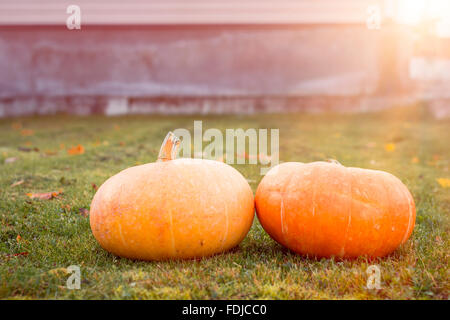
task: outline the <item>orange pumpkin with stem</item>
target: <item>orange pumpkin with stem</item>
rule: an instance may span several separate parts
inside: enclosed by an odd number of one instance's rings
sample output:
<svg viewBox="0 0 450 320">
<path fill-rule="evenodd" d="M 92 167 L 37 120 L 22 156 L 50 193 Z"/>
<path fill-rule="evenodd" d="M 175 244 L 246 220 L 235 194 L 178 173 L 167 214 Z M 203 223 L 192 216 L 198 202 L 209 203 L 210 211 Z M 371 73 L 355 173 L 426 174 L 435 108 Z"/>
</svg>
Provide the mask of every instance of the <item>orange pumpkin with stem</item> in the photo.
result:
<svg viewBox="0 0 450 320">
<path fill-rule="evenodd" d="M 354 258 L 359 256 L 382 257 L 392 252 L 409 238 L 413 230 L 415 222 L 415 206 L 414 201 L 407 187 L 396 177 L 386 172 L 356 168 L 347 168 L 336 162 L 316 162 L 306 164 L 295 162 L 281 164 L 271 169 L 263 179 L 257 189 L 255 200 L 258 219 L 264 228 L 274 240 L 294 251 L 301 254 L 319 257 L 329 257 Z"/>
<path fill-rule="evenodd" d="M 180 141 L 170 132 L 162 145 L 157 162 L 129 168 L 108 179 L 98 190 L 91 204 L 90 221 L 92 231 L 96 239 L 104 249 L 123 257 L 147 260 L 182 259 L 204 257 L 225 251 L 239 244 L 250 230 L 254 215 L 254 200 L 252 191 L 248 183 L 240 173 L 229 165 L 217 161 L 197 159 L 175 159 Z"/>
</svg>

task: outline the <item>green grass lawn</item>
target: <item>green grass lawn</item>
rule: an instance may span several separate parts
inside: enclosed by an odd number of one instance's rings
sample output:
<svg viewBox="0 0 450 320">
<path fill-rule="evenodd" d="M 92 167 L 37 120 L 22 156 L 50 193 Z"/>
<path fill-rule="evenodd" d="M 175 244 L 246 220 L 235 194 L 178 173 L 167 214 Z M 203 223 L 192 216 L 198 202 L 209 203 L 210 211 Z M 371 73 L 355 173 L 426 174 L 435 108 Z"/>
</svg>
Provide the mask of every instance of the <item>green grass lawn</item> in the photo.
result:
<svg viewBox="0 0 450 320">
<path fill-rule="evenodd" d="M 448 299 L 449 283 L 449 235 L 450 193 L 442 179 L 450 179 L 450 120 L 434 120 L 421 105 L 375 113 L 351 115 L 321 114 L 258 115 L 252 116 L 166 116 L 88 117 L 56 116 L 0 120 L 0 299 L 292 299 Z M 384 170 L 398 176 L 411 190 L 417 206 L 416 225 L 411 239 L 390 256 L 372 261 L 362 258 L 355 260 L 314 259 L 300 256 L 288 251 L 273 241 L 263 230 L 256 219 L 250 233 L 238 247 L 228 252 L 200 260 L 156 262 L 134 261 L 117 257 L 103 250 L 91 234 L 88 218 L 80 214 L 80 209 L 88 209 L 95 191 L 93 185 L 99 186 L 110 176 L 130 166 L 155 161 L 161 144 L 168 131 L 178 128 L 193 129 L 193 120 L 203 120 L 203 130 L 210 128 L 280 128 L 280 160 L 307 162 L 333 158 L 345 165 Z M 81 268 L 82 281 L 80 291 L 65 288 L 67 275 L 57 269 L 79 264 Z M 381 290 L 366 290 L 366 269 L 373 263 L 381 268 Z M 254 192 L 262 177 L 257 165 L 234 165 L 248 180 Z M 63 190 L 61 197 L 50 200 L 32 200 L 25 194 Z M 81 155 L 69 155 L 66 149 L 79 144 L 86 149 Z"/>
</svg>

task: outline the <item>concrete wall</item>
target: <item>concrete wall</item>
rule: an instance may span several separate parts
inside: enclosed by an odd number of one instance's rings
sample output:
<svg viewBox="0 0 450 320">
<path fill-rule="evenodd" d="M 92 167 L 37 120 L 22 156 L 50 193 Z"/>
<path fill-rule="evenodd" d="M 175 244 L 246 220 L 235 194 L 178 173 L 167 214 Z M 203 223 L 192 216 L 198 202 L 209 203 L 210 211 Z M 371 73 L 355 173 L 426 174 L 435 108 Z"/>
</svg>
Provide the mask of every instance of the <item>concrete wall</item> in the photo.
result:
<svg viewBox="0 0 450 320">
<path fill-rule="evenodd" d="M 306 108 L 314 110 L 335 102 L 340 109 L 369 108 L 379 102 L 367 103 L 365 97 L 376 92 L 382 82 L 387 89 L 394 87 L 387 82 L 406 76 L 408 72 L 391 72 L 398 52 L 382 45 L 393 41 L 386 41 L 384 33 L 356 24 L 352 25 L 238 26 L 137 26 L 83 27 L 81 31 L 70 31 L 63 27 L 4 27 L 0 29 L 0 116 L 65 112 L 84 114 L 99 112 L 115 114 L 158 111 L 165 112 L 235 112 L 295 110 Z M 383 66 L 388 66 L 390 72 L 382 72 Z"/>
<path fill-rule="evenodd" d="M 167 27 L 119 27 L 101 28 L 87 27 L 79 31 L 69 31 L 62 27 L 20 28 L 4 28 L 0 30 L 0 97 L 31 96 L 113 95 L 126 96 L 163 96 L 254 95 L 357 94 L 373 90 L 376 83 L 377 73 L 377 33 L 356 25 L 350 26 L 279 27 Z"/>
</svg>

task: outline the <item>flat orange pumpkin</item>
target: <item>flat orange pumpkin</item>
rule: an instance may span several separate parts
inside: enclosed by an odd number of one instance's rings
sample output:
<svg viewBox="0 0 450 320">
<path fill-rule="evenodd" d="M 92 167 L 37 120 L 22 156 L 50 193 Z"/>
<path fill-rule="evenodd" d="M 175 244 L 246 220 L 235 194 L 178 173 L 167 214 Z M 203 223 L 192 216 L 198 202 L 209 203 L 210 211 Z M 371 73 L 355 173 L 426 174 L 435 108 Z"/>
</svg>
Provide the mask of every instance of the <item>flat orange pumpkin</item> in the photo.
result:
<svg viewBox="0 0 450 320">
<path fill-rule="evenodd" d="M 306 163 L 291 162 L 281 164 L 271 169 L 258 186 L 255 199 L 257 215 L 263 227 L 275 241 L 300 254 L 321 257 L 329 257 L 354 258 L 359 256 L 382 257 L 392 252 L 409 238 L 415 225 L 415 206 L 414 201 L 407 187 L 396 177 L 386 172 L 356 168 L 348 168 L 336 163 L 322 162 Z"/>
<path fill-rule="evenodd" d="M 119 256 L 130 258 L 148 260 L 181 259 L 196 258 L 208 256 L 225 251 L 239 244 L 247 234 L 252 224 L 254 216 L 254 202 L 253 193 L 248 183 L 240 173 L 229 165 L 217 161 L 197 159 L 174 159 L 180 141 L 170 132 L 161 148 L 159 161 L 126 169 L 106 181 L 98 190 L 91 204 L 90 221 L 93 234 L 103 248 Z"/>
</svg>

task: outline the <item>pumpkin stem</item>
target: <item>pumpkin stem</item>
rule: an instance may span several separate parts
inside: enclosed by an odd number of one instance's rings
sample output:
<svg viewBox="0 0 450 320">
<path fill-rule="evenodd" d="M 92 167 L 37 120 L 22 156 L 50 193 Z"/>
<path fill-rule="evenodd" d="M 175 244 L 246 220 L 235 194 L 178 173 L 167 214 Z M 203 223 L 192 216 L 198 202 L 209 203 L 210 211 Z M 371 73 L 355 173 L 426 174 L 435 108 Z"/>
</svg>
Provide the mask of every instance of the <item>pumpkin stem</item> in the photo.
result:
<svg viewBox="0 0 450 320">
<path fill-rule="evenodd" d="M 338 161 L 334 159 L 327 159 L 326 161 L 330 163 L 337 164 L 337 165 L 341 165 L 342 167 L 342 164 Z"/>
<path fill-rule="evenodd" d="M 158 157 L 158 162 L 170 161 L 171 160 L 176 159 L 178 151 L 180 144 L 180 139 L 177 137 L 171 132 L 169 132 L 165 138 L 162 144 Z"/>
</svg>

